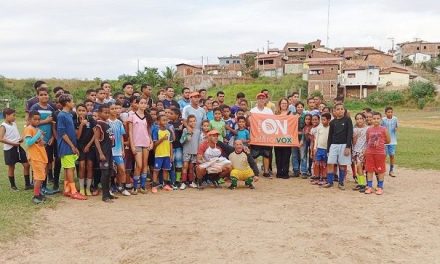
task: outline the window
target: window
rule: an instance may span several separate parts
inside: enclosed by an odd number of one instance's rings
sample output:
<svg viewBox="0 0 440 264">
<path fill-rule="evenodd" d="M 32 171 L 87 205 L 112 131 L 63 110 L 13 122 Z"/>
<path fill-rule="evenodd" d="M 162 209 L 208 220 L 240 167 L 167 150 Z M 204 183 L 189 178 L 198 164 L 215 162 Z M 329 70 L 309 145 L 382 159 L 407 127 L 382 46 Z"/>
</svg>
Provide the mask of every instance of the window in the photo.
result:
<svg viewBox="0 0 440 264">
<path fill-rule="evenodd" d="M 355 78 L 356 76 L 356 74 L 354 73 L 348 73 L 348 78 Z"/>
<path fill-rule="evenodd" d="M 226 64 L 229 64 L 229 60 L 226 60 Z"/>
<path fill-rule="evenodd" d="M 322 70 L 316 69 L 318 70 L 310 70 L 309 73 L 311 75 L 320 75 L 324 73 L 324 71 Z"/>
<path fill-rule="evenodd" d="M 423 49 L 426 49 L 426 46 L 424 46 Z"/>
<path fill-rule="evenodd" d="M 440 46 L 436 47 L 440 50 Z"/>
<path fill-rule="evenodd" d="M 420 50 L 420 47 L 415 48 L 418 50 Z"/>
</svg>

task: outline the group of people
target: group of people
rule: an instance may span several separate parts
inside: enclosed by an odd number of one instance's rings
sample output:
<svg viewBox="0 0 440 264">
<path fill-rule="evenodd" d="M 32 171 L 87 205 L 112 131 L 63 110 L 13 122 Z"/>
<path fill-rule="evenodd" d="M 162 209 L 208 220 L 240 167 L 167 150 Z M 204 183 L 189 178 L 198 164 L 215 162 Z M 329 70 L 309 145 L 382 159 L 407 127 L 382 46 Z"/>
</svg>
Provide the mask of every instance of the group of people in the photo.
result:
<svg viewBox="0 0 440 264">
<path fill-rule="evenodd" d="M 256 160 L 262 156 L 262 176 L 271 179 L 274 171 L 277 178 L 300 177 L 324 188 L 331 188 L 336 180 L 340 189 L 345 189 L 345 177 L 350 166 L 357 185 L 354 189 L 367 193 L 382 194 L 384 177 L 386 170 L 386 155 L 390 156 L 389 176 L 394 176 L 394 159 L 396 144 L 397 120 L 391 107 L 385 108 L 385 116 L 368 108 L 354 116 L 355 127 L 352 123 L 351 114 L 345 109 L 341 98 L 335 98 L 331 109 L 319 96 L 308 98 L 305 104 L 299 101 L 299 94 L 295 92 L 287 98 L 281 98 L 276 105 L 270 99 L 269 91 L 265 89 L 256 95 L 256 104 L 253 108 L 243 92 L 237 93 L 235 105 L 225 105 L 225 93 L 220 91 L 214 96 L 208 96 L 206 90 L 192 91 L 188 88 L 182 88 L 181 99 L 176 101 L 173 86 L 162 89 L 153 97 L 152 86 L 147 84 L 141 86 L 138 92 L 130 82 L 123 83 L 121 92 L 112 93 L 110 82 L 103 82 L 99 88 L 87 90 L 85 98 L 75 98 L 76 104 L 71 94 L 60 86 L 53 89 L 53 101 L 49 97 L 50 90 L 44 81 L 38 81 L 33 85 L 37 94 L 26 102 L 26 125 L 21 135 L 16 124 L 15 110 L 10 108 L 3 109 L 4 121 L 0 127 L 0 140 L 3 144 L 5 161 L 12 190 L 18 190 L 15 181 L 15 164 L 22 163 L 24 170 L 25 189 L 34 189 L 33 202 L 37 204 L 45 201 L 47 196 L 60 192 L 60 174 L 63 169 L 64 179 L 63 195 L 74 199 L 83 200 L 101 193 L 103 202 L 113 202 L 119 195 L 128 196 L 147 193 L 147 189 L 154 193 L 160 191 L 184 190 L 188 187 L 202 189 L 207 186 L 220 187 L 226 181 L 230 182 L 229 189 L 235 189 L 242 180 L 248 188 L 253 189 L 260 173 Z M 298 115 L 298 147 L 282 146 L 278 147 L 253 145 L 249 128 L 249 119 L 254 114 L 279 115 Z M 373 189 L 374 174 L 377 178 L 377 189 Z M 276 168 L 272 169 L 272 159 L 275 158 Z M 76 174 L 79 182 L 79 191 L 75 179 Z M 53 188 L 48 187 L 49 182 L 53 182 Z"/>
</svg>

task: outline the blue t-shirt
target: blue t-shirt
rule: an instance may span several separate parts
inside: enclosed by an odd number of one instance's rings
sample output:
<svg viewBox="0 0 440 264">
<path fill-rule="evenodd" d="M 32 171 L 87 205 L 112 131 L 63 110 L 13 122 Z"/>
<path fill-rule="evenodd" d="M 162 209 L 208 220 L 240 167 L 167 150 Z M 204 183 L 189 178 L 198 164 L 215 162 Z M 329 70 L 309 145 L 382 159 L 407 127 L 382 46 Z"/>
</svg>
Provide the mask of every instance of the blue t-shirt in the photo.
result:
<svg viewBox="0 0 440 264">
<path fill-rule="evenodd" d="M 188 100 L 186 100 L 183 98 L 179 100 L 178 103 L 180 107 L 180 110 L 183 110 L 184 107 L 190 104 L 189 98 Z"/>
<path fill-rule="evenodd" d="M 57 119 L 57 138 L 58 152 L 58 156 L 61 157 L 67 155 L 73 154 L 71 147 L 61 138 L 65 135 L 67 135 L 74 146 L 77 146 L 77 142 L 74 124 L 73 119 L 73 117 L 71 113 L 63 111 L 62 111 L 58 114 Z"/>
<path fill-rule="evenodd" d="M 206 111 L 206 116 L 209 121 L 214 120 L 214 115 L 213 111 L 208 111 L 207 113 Z"/>
<path fill-rule="evenodd" d="M 228 118 L 230 119 L 225 120 L 225 125 L 229 126 L 230 128 L 234 129 L 235 125 L 235 123 L 233 119 L 232 118 Z M 225 138 L 228 140 L 230 140 L 233 136 L 234 135 L 231 131 L 227 130 L 226 129 L 226 134 Z"/>
<path fill-rule="evenodd" d="M 398 121 L 397 117 L 394 116 L 390 119 L 389 120 L 386 116 L 382 118 L 382 122 L 381 125 L 387 129 L 390 135 L 390 144 L 388 145 L 396 145 L 397 143 L 397 133 L 396 129 L 398 126 Z"/>
<path fill-rule="evenodd" d="M 241 130 L 237 130 L 237 134 L 235 138 L 235 140 L 248 140 L 246 141 L 250 140 L 250 135 L 249 130 L 245 129 Z"/>
<path fill-rule="evenodd" d="M 41 107 L 38 103 L 33 105 L 30 109 L 30 111 L 38 111 L 40 115 L 41 121 L 44 120 L 50 116 L 52 116 L 55 123 L 55 118 L 54 114 L 56 110 L 49 103 L 46 108 Z M 45 134 L 44 135 L 44 141 L 47 143 L 52 136 L 52 129 L 53 123 L 45 123 L 47 124 L 42 124 L 37 127 L 42 130 Z"/>
<path fill-rule="evenodd" d="M 126 134 L 123 124 L 119 119 L 111 120 L 109 118 L 108 123 L 113 133 L 114 139 L 115 139 L 113 148 L 112 149 L 112 155 L 115 156 L 122 156 L 123 150 L 124 152 L 124 147 L 122 139 L 122 136 Z"/>
</svg>

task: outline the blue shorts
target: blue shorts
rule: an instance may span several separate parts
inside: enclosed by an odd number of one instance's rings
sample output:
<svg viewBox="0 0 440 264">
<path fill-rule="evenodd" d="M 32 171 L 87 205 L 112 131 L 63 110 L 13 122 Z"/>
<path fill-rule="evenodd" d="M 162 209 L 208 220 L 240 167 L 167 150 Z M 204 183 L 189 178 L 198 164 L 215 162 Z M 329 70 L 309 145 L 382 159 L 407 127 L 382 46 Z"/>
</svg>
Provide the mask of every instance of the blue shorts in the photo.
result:
<svg viewBox="0 0 440 264">
<path fill-rule="evenodd" d="M 171 162 L 170 157 L 155 157 L 154 170 L 171 170 Z"/>
<path fill-rule="evenodd" d="M 124 160 L 122 156 L 113 156 L 112 158 L 115 165 L 116 163 L 117 167 L 118 165 L 123 164 L 124 164 Z"/>
<path fill-rule="evenodd" d="M 385 145 L 386 155 L 389 156 L 394 156 L 396 152 L 396 146 L 395 144 L 391 144 L 389 145 Z"/>
<path fill-rule="evenodd" d="M 183 166 L 183 149 L 181 148 L 174 148 L 173 151 L 174 164 L 175 168 L 182 168 Z"/>
<path fill-rule="evenodd" d="M 316 152 L 315 160 L 318 161 L 323 161 L 327 162 L 327 151 L 326 149 L 318 148 Z"/>
</svg>

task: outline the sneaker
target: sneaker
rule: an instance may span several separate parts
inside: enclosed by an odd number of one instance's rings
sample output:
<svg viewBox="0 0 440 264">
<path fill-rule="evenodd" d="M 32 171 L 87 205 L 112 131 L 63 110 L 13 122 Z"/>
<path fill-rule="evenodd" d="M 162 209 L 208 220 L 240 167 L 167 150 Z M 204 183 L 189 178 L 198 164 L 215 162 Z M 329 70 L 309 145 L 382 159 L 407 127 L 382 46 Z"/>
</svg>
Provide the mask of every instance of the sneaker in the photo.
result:
<svg viewBox="0 0 440 264">
<path fill-rule="evenodd" d="M 33 196 L 32 201 L 34 204 L 39 204 L 44 202 L 44 200 L 39 196 Z"/>
<path fill-rule="evenodd" d="M 396 177 L 396 175 L 392 170 L 390 173 L 389 171 L 389 176 L 394 177 Z"/>
<path fill-rule="evenodd" d="M 231 184 L 228 188 L 228 189 L 233 190 L 235 190 L 237 186 L 233 184 Z"/>
<path fill-rule="evenodd" d="M 326 183 L 327 182 L 322 180 L 318 182 L 318 185 L 321 186 L 325 185 Z"/>
<path fill-rule="evenodd" d="M 327 183 L 327 184 L 321 186 L 324 188 L 332 188 L 333 187 L 333 183 L 329 184 L 331 183 Z"/>
<path fill-rule="evenodd" d="M 334 175 L 334 180 L 332 181 L 337 182 L 339 181 L 339 179 L 338 175 Z"/>
<path fill-rule="evenodd" d="M 85 192 L 85 189 L 81 189 L 80 192 L 80 194 L 84 196 L 85 194 L 86 196 Z"/>
<path fill-rule="evenodd" d="M 225 180 L 222 178 L 220 178 L 217 182 L 217 184 L 221 184 L 220 185 L 225 183 Z M 213 182 L 215 186 L 215 181 L 213 181 Z"/>
<path fill-rule="evenodd" d="M 383 189 L 381 188 L 377 188 L 375 194 L 378 195 L 382 195 L 383 193 Z"/>
<path fill-rule="evenodd" d="M 12 191 L 17 192 L 20 190 L 15 186 L 12 186 L 10 187 Z"/>
<path fill-rule="evenodd" d="M 152 187 L 152 191 L 151 189 L 152 193 L 157 193 L 158 192 L 157 187 Z"/>
<path fill-rule="evenodd" d="M 180 190 L 185 190 L 187 187 L 185 183 L 181 183 L 180 188 Z"/>
<path fill-rule="evenodd" d="M 162 188 L 166 191 L 171 191 L 174 189 L 169 185 L 167 184 Z"/>
<path fill-rule="evenodd" d="M 263 173 L 263 177 L 268 178 L 272 178 L 272 176 L 268 173 Z"/>
<path fill-rule="evenodd" d="M 192 188 L 198 188 L 198 186 L 194 181 L 190 183 L 192 184 L 188 185 Z"/>
<path fill-rule="evenodd" d="M 370 194 L 373 193 L 373 189 L 370 187 L 368 187 L 366 188 L 364 193 L 366 194 Z"/>
<path fill-rule="evenodd" d="M 34 186 L 32 185 L 26 185 L 24 190 L 33 190 Z"/>
<path fill-rule="evenodd" d="M 121 193 L 123 196 L 131 196 L 130 192 L 128 192 L 128 191 L 124 189 Z"/>
<path fill-rule="evenodd" d="M 55 186 L 52 190 L 54 194 L 60 193 L 60 191 L 59 187 L 55 188 Z"/>
<path fill-rule="evenodd" d="M 359 190 L 359 192 L 364 193 L 366 189 L 366 186 L 361 186 Z"/>
<path fill-rule="evenodd" d="M 146 188 L 142 188 L 138 189 L 141 194 L 146 194 L 147 192 Z"/>
<path fill-rule="evenodd" d="M 219 182 L 220 181 L 213 181 L 212 184 L 213 182 L 213 187 L 216 188 L 222 188 L 222 187 Z"/>
<path fill-rule="evenodd" d="M 138 193 L 137 189 L 133 188 L 133 191 L 132 189 L 130 193 L 132 194 L 130 195 L 137 195 Z"/>
<path fill-rule="evenodd" d="M 300 176 L 300 173 L 296 171 L 294 172 L 292 177 L 295 178 L 296 178 Z"/>
<path fill-rule="evenodd" d="M 42 188 L 41 191 L 42 194 L 45 195 L 50 195 L 48 196 L 56 194 L 56 192 L 53 192 L 55 191 L 47 188 Z"/>
<path fill-rule="evenodd" d="M 115 193 L 111 190 L 109 190 L 110 195 L 113 196 L 114 194 Z"/>
<path fill-rule="evenodd" d="M 338 188 L 341 190 L 345 190 L 345 186 L 342 184 L 338 184 Z"/>
<path fill-rule="evenodd" d="M 302 173 L 301 176 L 302 179 L 308 179 L 308 175 L 306 173 Z"/>
<path fill-rule="evenodd" d="M 173 190 L 178 190 L 179 189 L 177 185 L 173 184 L 171 186 Z"/>
<path fill-rule="evenodd" d="M 103 198 L 102 197 L 102 201 L 106 203 L 113 203 L 114 202 L 111 198 L 107 197 Z"/>
<path fill-rule="evenodd" d="M 255 187 L 252 183 L 248 185 L 249 189 L 255 189 Z"/>
<path fill-rule="evenodd" d="M 113 200 L 120 198 L 114 195 L 110 195 L 109 198 L 111 199 L 115 199 Z"/>
<path fill-rule="evenodd" d="M 355 191 L 359 191 L 362 187 L 361 185 L 357 185 L 351 190 Z"/>
</svg>

